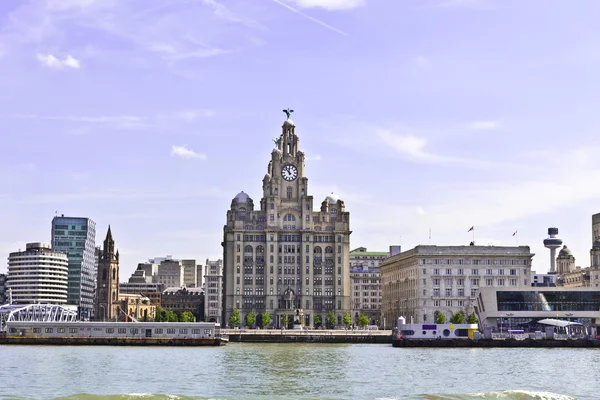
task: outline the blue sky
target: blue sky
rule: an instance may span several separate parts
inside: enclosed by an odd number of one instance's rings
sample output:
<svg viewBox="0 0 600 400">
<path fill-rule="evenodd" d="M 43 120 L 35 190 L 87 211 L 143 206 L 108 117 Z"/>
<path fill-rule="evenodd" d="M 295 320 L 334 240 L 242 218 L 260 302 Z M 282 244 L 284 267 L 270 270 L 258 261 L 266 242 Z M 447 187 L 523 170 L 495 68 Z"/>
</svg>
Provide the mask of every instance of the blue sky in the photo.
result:
<svg viewBox="0 0 600 400">
<path fill-rule="evenodd" d="M 518 242 L 533 247 L 535 271 L 546 272 L 550 261 L 542 242 L 550 225 L 558 226 L 565 242 L 574 252 L 579 266 L 588 267 L 591 242 L 591 214 L 600 212 L 600 172 L 598 162 L 600 116 L 600 27 L 597 23 L 599 1 L 497 0 L 1 0 L 0 9 L 0 259 L 25 246 L 26 242 L 50 240 L 50 224 L 55 211 L 71 216 L 89 216 L 97 222 L 100 244 L 109 223 L 122 256 L 121 275 L 125 280 L 141 260 L 169 254 L 181 258 L 219 258 L 226 213 L 232 198 L 243 189 L 258 203 L 274 137 L 278 135 L 285 116 L 280 110 L 291 106 L 304 153 L 310 192 L 318 204 L 331 190 L 341 196 L 351 214 L 352 246 L 385 251 L 390 244 L 401 244 L 404 249 L 429 242 L 441 245 L 469 244 L 468 228 L 475 224 L 476 244 L 515 245 L 514 231 L 518 230 Z"/>
</svg>

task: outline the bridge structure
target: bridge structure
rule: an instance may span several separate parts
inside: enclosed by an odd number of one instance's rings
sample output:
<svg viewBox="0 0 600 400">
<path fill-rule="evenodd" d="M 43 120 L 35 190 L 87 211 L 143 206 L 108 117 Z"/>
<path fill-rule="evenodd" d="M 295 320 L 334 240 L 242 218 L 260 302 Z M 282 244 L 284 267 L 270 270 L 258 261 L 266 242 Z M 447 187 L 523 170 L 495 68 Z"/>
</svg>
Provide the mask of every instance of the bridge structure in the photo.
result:
<svg viewBox="0 0 600 400">
<path fill-rule="evenodd" d="M 57 322 L 74 322 L 78 320 L 77 315 L 77 308 L 73 307 L 51 304 L 29 304 L 25 305 L 19 304 L 9 304 L 0 306 L 0 332 L 6 331 L 6 323 L 13 321 Z"/>
</svg>

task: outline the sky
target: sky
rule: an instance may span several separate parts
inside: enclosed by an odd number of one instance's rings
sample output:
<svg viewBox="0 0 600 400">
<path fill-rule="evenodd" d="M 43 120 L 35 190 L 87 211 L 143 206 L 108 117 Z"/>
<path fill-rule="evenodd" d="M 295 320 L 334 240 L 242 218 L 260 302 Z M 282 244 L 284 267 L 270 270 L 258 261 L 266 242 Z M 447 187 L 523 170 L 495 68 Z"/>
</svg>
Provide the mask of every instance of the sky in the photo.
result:
<svg viewBox="0 0 600 400">
<path fill-rule="evenodd" d="M 600 212 L 600 112 L 600 33 L 598 1 L 491 0 L 1 0 L 0 11 L 0 260 L 31 242 L 50 241 L 51 218 L 56 214 L 90 217 L 97 223 L 97 245 L 101 244 L 109 224 L 121 256 L 121 278 L 126 279 L 145 259 L 169 255 L 200 260 L 222 258 L 222 233 L 232 198 L 243 189 L 258 204 L 271 150 L 285 117 L 281 110 L 290 107 L 306 160 L 309 191 L 318 205 L 330 191 L 340 195 L 350 213 L 351 248 L 363 246 L 372 251 L 386 251 L 389 245 L 401 245 L 405 251 L 419 244 L 466 245 L 473 239 L 469 227 L 474 226 L 476 245 L 529 245 L 534 253 L 533 270 L 542 273 L 549 269 L 549 253 L 542 243 L 550 226 L 558 226 L 562 240 L 574 251 L 577 265 L 589 267 L 592 214 Z M 7 270 L 6 262 L 0 262 L 0 273 Z"/>
</svg>

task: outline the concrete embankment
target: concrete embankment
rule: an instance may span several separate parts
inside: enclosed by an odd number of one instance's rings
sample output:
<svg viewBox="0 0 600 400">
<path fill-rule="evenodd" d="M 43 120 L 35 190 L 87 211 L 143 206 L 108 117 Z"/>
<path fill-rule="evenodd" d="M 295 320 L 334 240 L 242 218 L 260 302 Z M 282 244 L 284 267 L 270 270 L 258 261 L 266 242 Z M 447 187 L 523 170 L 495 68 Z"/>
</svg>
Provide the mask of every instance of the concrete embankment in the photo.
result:
<svg viewBox="0 0 600 400">
<path fill-rule="evenodd" d="M 222 341 L 218 338 L 204 339 L 197 339 L 183 338 L 179 339 L 157 338 L 103 338 L 81 337 L 57 337 L 53 338 L 35 337 L 0 337 L 0 345 L 84 345 L 129 346 L 217 346 L 226 344 L 226 341 Z"/>
<path fill-rule="evenodd" d="M 391 344 L 391 331 L 348 330 L 248 330 L 228 329 L 221 331 L 228 335 L 231 342 L 262 343 L 368 343 Z"/>
<path fill-rule="evenodd" d="M 509 339 L 502 340 L 488 339 L 473 340 L 467 339 L 453 339 L 447 340 L 443 339 L 439 340 L 435 339 L 397 339 L 392 342 L 393 347 L 404 347 L 409 348 L 424 347 L 447 348 L 509 348 L 600 348 L 600 340 L 588 339 L 574 339 L 562 340 L 546 339 L 542 340 L 528 339 L 523 340 Z"/>
</svg>

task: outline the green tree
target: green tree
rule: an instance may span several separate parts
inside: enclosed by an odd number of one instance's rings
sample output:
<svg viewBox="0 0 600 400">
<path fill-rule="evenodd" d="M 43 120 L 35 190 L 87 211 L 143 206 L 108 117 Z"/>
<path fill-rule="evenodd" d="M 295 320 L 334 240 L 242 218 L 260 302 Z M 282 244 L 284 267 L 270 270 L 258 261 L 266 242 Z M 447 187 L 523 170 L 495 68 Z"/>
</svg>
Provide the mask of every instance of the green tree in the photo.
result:
<svg viewBox="0 0 600 400">
<path fill-rule="evenodd" d="M 435 323 L 438 324 L 445 324 L 446 322 L 446 317 L 444 313 L 439 311 L 437 311 L 435 317 Z"/>
<path fill-rule="evenodd" d="M 465 320 L 464 315 L 461 311 L 456 311 L 458 312 L 454 313 L 450 319 L 450 323 L 455 324 L 463 324 Z"/>
<path fill-rule="evenodd" d="M 270 313 L 266 312 L 262 314 L 262 322 L 263 328 L 267 326 L 271 323 L 272 317 Z"/>
<path fill-rule="evenodd" d="M 253 311 L 249 312 L 246 317 L 246 322 L 248 326 L 252 327 L 255 325 L 256 321 L 256 313 Z"/>
<path fill-rule="evenodd" d="M 343 324 L 344 324 L 347 329 L 348 327 L 352 322 L 351 316 L 350 316 L 349 312 L 346 312 L 344 315 L 343 320 Z"/>
<path fill-rule="evenodd" d="M 284 314 L 282 318 L 282 323 L 284 328 L 287 328 L 289 324 L 290 318 L 291 317 L 287 314 Z"/>
<path fill-rule="evenodd" d="M 179 320 L 179 318 L 176 313 L 171 310 L 167 310 L 165 314 L 165 318 L 164 321 L 167 322 L 178 322 Z"/>
<path fill-rule="evenodd" d="M 229 318 L 229 324 L 232 328 L 241 324 L 241 319 L 240 314 L 238 309 L 234 309 Z"/>
<path fill-rule="evenodd" d="M 478 320 L 473 311 L 467 318 L 466 323 L 471 324 L 477 324 L 478 322 Z"/>
<path fill-rule="evenodd" d="M 313 324 L 315 328 L 321 324 L 321 320 L 319 315 L 318 314 L 314 314 L 313 319 Z"/>
<path fill-rule="evenodd" d="M 369 321 L 369 320 L 367 316 L 363 314 L 360 314 L 358 318 L 358 324 L 360 327 L 364 327 L 368 325 Z"/>
<path fill-rule="evenodd" d="M 333 311 L 331 311 L 327 314 L 325 324 L 326 322 L 326 326 L 328 329 L 332 329 L 335 327 L 336 323 L 336 317 Z"/>
<path fill-rule="evenodd" d="M 155 318 L 155 322 L 166 322 L 166 317 L 165 319 L 166 311 L 166 310 L 160 306 L 158 306 L 156 307 Z"/>
<path fill-rule="evenodd" d="M 182 322 L 193 322 L 195 321 L 195 317 L 194 314 L 188 311 L 184 312 L 183 311 L 179 317 L 179 321 Z"/>
</svg>

